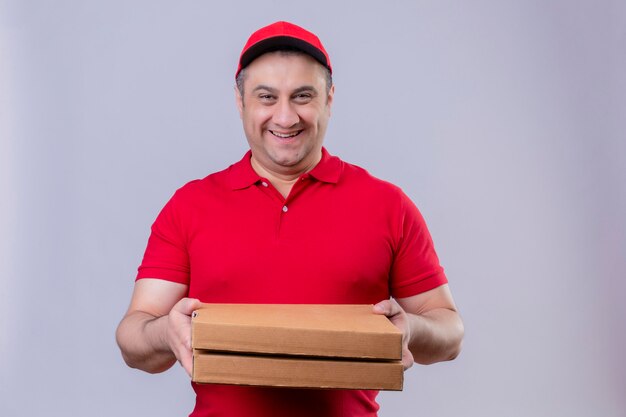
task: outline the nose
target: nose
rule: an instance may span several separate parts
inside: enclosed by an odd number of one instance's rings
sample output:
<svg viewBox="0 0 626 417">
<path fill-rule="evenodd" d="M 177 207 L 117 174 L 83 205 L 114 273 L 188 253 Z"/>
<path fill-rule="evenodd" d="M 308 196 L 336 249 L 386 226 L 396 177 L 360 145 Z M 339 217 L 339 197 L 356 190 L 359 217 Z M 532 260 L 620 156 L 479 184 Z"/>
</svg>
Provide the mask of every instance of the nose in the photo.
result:
<svg viewBox="0 0 626 417">
<path fill-rule="evenodd" d="M 299 122 L 299 116 L 295 108 L 293 103 L 290 102 L 290 100 L 280 100 L 274 108 L 274 111 L 272 119 L 273 123 L 280 127 L 285 128 L 289 128 L 295 125 Z"/>
</svg>

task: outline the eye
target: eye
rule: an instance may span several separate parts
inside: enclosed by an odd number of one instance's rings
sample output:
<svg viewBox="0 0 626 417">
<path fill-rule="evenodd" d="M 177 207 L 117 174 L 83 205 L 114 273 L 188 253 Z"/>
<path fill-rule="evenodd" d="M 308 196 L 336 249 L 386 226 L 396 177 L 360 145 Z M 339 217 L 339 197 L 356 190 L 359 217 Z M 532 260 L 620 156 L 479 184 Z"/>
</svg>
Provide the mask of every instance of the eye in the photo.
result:
<svg viewBox="0 0 626 417">
<path fill-rule="evenodd" d="M 307 103 L 311 101 L 313 97 L 312 93 L 308 93 L 302 92 L 304 93 L 298 93 L 293 96 L 293 99 L 298 103 Z"/>
<path fill-rule="evenodd" d="M 258 95 L 259 100 L 264 103 L 271 103 L 275 101 L 275 96 L 273 96 L 272 94 L 264 93 L 263 93 Z"/>
</svg>

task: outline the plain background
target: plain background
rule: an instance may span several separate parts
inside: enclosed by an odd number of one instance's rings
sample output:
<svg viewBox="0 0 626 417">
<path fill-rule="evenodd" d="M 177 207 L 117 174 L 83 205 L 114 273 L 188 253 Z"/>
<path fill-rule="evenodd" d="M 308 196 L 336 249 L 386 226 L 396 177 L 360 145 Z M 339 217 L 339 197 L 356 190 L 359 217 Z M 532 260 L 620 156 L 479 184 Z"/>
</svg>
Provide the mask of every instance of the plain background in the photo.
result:
<svg viewBox="0 0 626 417">
<path fill-rule="evenodd" d="M 125 367 L 115 343 L 113 333 L 129 302 L 134 278 L 154 217 L 178 186 L 236 162 L 247 148 L 234 102 L 233 77 L 239 52 L 251 31 L 277 20 L 291 20 L 317 33 L 326 45 L 335 69 L 336 97 L 326 145 L 331 152 L 401 186 L 419 206 L 428 223 L 466 325 L 465 349 L 457 361 L 409 370 L 402 393 L 381 393 L 382 416 L 591 416 L 618 417 L 626 415 L 626 260 L 626 4 L 621 1 L 405 1 L 391 2 L 343 1 L 138 1 L 0 0 L 0 416 L 185 416 L 193 409 L 193 395 L 181 368 L 154 376 Z"/>
</svg>

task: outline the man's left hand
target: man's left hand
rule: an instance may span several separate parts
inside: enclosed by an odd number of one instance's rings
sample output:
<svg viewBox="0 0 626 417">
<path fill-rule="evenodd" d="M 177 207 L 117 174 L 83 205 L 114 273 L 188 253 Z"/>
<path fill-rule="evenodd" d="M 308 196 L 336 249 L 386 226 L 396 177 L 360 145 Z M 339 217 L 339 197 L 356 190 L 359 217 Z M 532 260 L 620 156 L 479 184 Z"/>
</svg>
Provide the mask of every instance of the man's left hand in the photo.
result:
<svg viewBox="0 0 626 417">
<path fill-rule="evenodd" d="M 391 322 L 399 329 L 401 330 L 403 335 L 402 340 L 402 363 L 405 370 L 409 369 L 414 363 L 414 358 L 408 347 L 411 336 L 411 332 L 409 322 L 409 318 L 407 314 L 395 300 L 391 299 L 389 300 L 385 300 L 378 303 L 373 307 L 373 312 L 377 314 L 383 314 L 388 317 Z"/>
</svg>

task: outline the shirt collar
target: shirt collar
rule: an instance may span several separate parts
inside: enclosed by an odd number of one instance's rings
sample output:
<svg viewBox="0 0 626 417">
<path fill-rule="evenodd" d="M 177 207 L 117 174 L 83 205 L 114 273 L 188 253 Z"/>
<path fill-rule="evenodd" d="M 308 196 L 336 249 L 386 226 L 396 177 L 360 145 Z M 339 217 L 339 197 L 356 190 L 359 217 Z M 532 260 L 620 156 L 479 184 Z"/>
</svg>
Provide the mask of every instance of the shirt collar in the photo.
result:
<svg viewBox="0 0 626 417">
<path fill-rule="evenodd" d="M 323 146 L 322 151 L 322 157 L 320 161 L 308 174 L 317 180 L 328 183 L 337 183 L 340 177 L 343 167 L 342 161 L 337 157 L 331 155 Z"/>
<path fill-rule="evenodd" d="M 250 160 L 252 152 L 249 150 L 240 161 L 230 166 L 228 171 L 231 187 L 234 190 L 244 189 L 252 185 L 261 180 L 261 178 L 252 168 Z"/>
<path fill-rule="evenodd" d="M 251 151 L 249 150 L 240 161 L 230 166 L 228 171 L 231 187 L 234 190 L 244 189 L 262 180 L 262 179 L 254 170 L 251 165 Z M 332 183 L 337 183 L 340 177 L 343 167 L 343 163 L 338 157 L 330 155 L 326 149 L 322 147 L 322 157 L 320 161 L 311 171 L 304 175 L 310 176 L 321 182 Z"/>
</svg>

